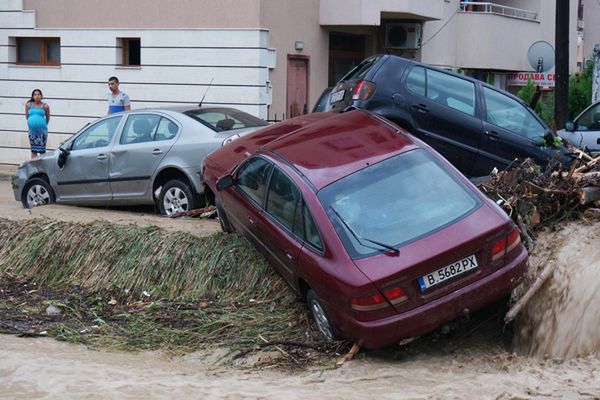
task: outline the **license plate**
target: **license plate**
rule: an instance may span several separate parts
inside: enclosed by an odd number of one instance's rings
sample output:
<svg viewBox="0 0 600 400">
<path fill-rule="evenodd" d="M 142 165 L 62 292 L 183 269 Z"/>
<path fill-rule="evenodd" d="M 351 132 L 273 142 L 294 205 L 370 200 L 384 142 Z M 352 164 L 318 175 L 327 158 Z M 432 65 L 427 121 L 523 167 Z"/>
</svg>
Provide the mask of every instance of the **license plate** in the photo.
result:
<svg viewBox="0 0 600 400">
<path fill-rule="evenodd" d="M 330 101 L 331 104 L 343 100 L 345 94 L 345 90 L 341 90 L 331 94 Z"/>
<path fill-rule="evenodd" d="M 429 274 L 422 276 L 418 279 L 419 285 L 422 291 L 423 291 L 436 285 L 446 281 L 454 277 L 465 273 L 478 267 L 477 260 L 474 254 L 470 256 L 439 269 Z"/>
</svg>

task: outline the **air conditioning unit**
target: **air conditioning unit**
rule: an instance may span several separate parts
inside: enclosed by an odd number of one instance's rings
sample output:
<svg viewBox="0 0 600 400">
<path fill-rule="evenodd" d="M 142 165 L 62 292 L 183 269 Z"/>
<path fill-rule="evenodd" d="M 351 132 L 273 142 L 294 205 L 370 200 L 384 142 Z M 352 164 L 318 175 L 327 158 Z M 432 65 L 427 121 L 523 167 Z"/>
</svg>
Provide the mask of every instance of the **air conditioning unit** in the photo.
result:
<svg viewBox="0 0 600 400">
<path fill-rule="evenodd" d="M 417 49 L 420 47 L 421 37 L 421 23 L 398 23 L 387 23 L 385 27 L 385 46 L 389 49 Z"/>
</svg>

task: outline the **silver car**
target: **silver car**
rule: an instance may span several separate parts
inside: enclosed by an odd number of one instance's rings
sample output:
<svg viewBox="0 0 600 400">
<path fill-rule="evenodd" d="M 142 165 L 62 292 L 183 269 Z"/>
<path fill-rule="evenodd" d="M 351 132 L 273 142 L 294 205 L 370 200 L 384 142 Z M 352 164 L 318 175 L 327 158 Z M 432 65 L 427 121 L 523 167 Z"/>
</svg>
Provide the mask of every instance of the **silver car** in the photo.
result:
<svg viewBox="0 0 600 400">
<path fill-rule="evenodd" d="M 261 127 L 266 126 L 266 122 L 234 108 L 184 107 L 168 108 L 146 109 L 108 115 L 86 126 L 57 149 L 21 164 L 12 182 L 15 199 L 28 208 L 53 202 L 82 205 L 129 205 L 158 204 L 161 214 L 168 215 L 200 207 L 203 188 L 199 175 L 204 157 L 213 150 Z"/>
<path fill-rule="evenodd" d="M 566 140 L 571 144 L 583 150 L 589 151 L 592 155 L 596 156 L 600 154 L 600 102 L 591 105 L 582 112 L 573 122 L 569 121 L 564 129 L 557 132 L 559 136 Z"/>
</svg>

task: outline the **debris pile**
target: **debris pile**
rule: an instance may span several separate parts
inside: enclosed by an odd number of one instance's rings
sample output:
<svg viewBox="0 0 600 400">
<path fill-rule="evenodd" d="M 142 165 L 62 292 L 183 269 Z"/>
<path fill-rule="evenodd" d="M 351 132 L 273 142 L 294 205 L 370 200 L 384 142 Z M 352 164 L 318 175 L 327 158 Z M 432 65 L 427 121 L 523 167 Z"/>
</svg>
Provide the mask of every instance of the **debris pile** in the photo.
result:
<svg viewBox="0 0 600 400">
<path fill-rule="evenodd" d="M 223 346 L 249 354 L 265 349 L 277 349 L 283 357 L 277 362 L 297 367 L 346 345 L 342 343 L 324 344 L 305 308 L 296 298 L 285 282 L 250 244 L 237 235 L 216 234 L 201 239 L 182 232 L 168 233 L 156 227 L 122 226 L 99 222 L 80 224 L 47 220 L 13 221 L 0 218 L 0 333 L 15 333 L 26 336 L 48 336 L 98 347 L 123 350 L 164 349 L 185 352 L 203 348 Z"/>
<path fill-rule="evenodd" d="M 517 166 L 499 173 L 494 171 L 491 175 L 491 179 L 478 185 L 480 189 L 499 204 L 509 215 L 520 228 L 525 243 L 529 249 L 533 249 L 535 232 L 541 228 L 553 226 L 562 221 L 577 218 L 600 218 L 600 157 L 594 158 L 574 148 L 572 152 L 578 156 L 569 170 L 565 170 L 559 162 L 551 161 L 544 170 L 534 163 L 531 159 L 527 159 Z"/>
</svg>

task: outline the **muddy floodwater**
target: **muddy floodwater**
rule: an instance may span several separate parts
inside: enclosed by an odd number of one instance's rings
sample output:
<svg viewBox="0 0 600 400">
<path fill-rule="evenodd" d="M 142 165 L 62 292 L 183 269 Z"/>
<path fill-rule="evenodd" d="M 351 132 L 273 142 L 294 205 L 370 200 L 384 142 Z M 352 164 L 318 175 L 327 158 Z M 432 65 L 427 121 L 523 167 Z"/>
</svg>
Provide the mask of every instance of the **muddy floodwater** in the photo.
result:
<svg viewBox="0 0 600 400">
<path fill-rule="evenodd" d="M 538 299 L 531 303 L 516 325 L 516 347 L 499 339 L 497 324 L 481 328 L 476 324 L 463 335 L 434 336 L 406 347 L 359 353 L 355 359 L 336 369 L 334 356 L 330 365 L 310 367 L 292 372 L 258 367 L 249 360 L 233 365 L 221 363 L 227 350 L 176 355 L 161 352 L 121 353 L 97 351 L 47 338 L 24 338 L 0 334 L 0 399 L 152 399 L 159 398 L 180 399 L 528 399 L 600 399 L 600 335 L 600 300 L 597 294 L 600 269 L 600 226 L 578 226 L 540 241 L 538 252 L 533 255 L 533 268 L 537 269 L 549 262 L 556 263 L 556 272 Z M 52 206 L 26 211 L 13 200 L 9 182 L 0 180 L 0 217 L 17 219 L 40 217 L 83 222 L 101 219 L 109 222 L 156 225 L 172 230 L 182 230 L 198 235 L 210 234 L 219 228 L 214 221 L 175 221 L 141 213 L 62 206 Z M 285 355 L 273 351 L 258 353 L 255 357 L 281 357 Z"/>
<path fill-rule="evenodd" d="M 62 343 L 49 339 L 20 338 L 4 335 L 0 339 L 0 398 L 49 399 L 53 398 L 136 399 L 167 398 L 265 399 L 305 399 L 309 398 L 332 399 L 374 398 L 383 399 L 521 399 L 538 398 L 591 399 L 600 397 L 600 362 L 594 357 L 580 358 L 562 362 L 515 356 L 497 348 L 488 348 L 471 343 L 468 347 L 450 354 L 435 354 L 425 353 L 388 360 L 382 353 L 363 355 L 339 368 L 316 369 L 292 374 L 266 370 L 245 370 L 235 367 L 226 368 L 215 366 L 217 356 L 198 353 L 172 357 L 163 354 L 145 353 L 112 353 L 92 351 L 80 346 Z"/>
</svg>

